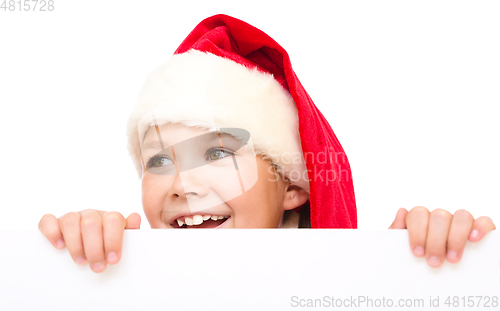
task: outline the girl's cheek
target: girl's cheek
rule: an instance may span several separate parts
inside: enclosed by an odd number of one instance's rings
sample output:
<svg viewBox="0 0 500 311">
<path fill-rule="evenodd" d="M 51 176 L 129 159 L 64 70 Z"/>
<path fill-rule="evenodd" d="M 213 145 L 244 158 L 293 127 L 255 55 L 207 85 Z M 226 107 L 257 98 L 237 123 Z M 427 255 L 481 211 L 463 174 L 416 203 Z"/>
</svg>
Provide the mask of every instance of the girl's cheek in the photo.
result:
<svg viewBox="0 0 500 311">
<path fill-rule="evenodd" d="M 154 213 L 155 215 L 155 210 L 159 208 L 156 207 L 159 206 L 161 210 L 161 205 L 157 204 L 157 199 L 154 195 L 154 191 L 148 182 L 148 181 L 143 179 L 142 186 L 142 203 L 144 212 L 151 226 L 152 226 L 155 221 L 153 217 Z"/>
<path fill-rule="evenodd" d="M 143 199 L 143 209 L 146 217 L 152 229 L 153 228 L 166 228 L 167 226 L 163 223 L 162 219 L 162 215 L 161 202 L 158 202 L 151 199 L 146 196 L 147 197 Z"/>
<path fill-rule="evenodd" d="M 168 178 L 171 176 L 159 176 L 147 174 L 143 177 L 142 184 L 142 203 L 144 212 L 151 228 L 169 228 L 164 222 L 162 218 L 162 213 L 165 202 L 167 200 L 168 192 L 172 183 L 172 178 Z"/>
</svg>

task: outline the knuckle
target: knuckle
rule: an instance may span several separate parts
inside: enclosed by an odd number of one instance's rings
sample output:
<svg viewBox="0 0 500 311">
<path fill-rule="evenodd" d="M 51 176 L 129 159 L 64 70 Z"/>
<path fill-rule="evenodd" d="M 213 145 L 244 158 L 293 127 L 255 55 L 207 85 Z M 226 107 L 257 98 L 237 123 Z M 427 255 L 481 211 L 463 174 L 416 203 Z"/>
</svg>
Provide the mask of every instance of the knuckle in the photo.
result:
<svg viewBox="0 0 500 311">
<path fill-rule="evenodd" d="M 58 222 L 54 222 L 44 221 L 39 224 L 39 228 L 42 233 L 47 239 L 51 240 L 55 239 L 61 235 L 60 229 L 57 223 Z M 51 215 L 51 216 L 55 218 L 55 216 Z"/>
<path fill-rule="evenodd" d="M 98 213 L 94 213 L 88 212 L 82 215 L 81 224 L 82 227 L 97 227 L 101 226 L 101 218 L 99 214 Z"/>
<path fill-rule="evenodd" d="M 474 219 L 471 213 L 466 210 L 462 209 L 460 209 L 456 211 L 453 216 L 455 218 L 466 220 L 473 221 Z"/>
<path fill-rule="evenodd" d="M 458 209 L 454 214 L 454 216 L 471 217 L 472 217 L 471 213 L 468 211 L 464 209 Z"/>
<path fill-rule="evenodd" d="M 439 219 L 447 219 L 451 218 L 452 214 L 447 211 L 443 209 L 436 209 L 431 212 L 432 217 Z"/>
<path fill-rule="evenodd" d="M 74 212 L 70 212 L 62 216 L 59 221 L 62 227 L 63 226 L 69 226 L 74 225 L 74 224 L 79 222 L 80 218 L 80 216 L 78 213 Z"/>
<path fill-rule="evenodd" d="M 117 224 L 121 224 L 123 223 L 125 219 L 121 213 L 117 212 L 106 212 L 103 216 L 104 220 L 108 223 Z"/>
<path fill-rule="evenodd" d="M 51 214 L 46 214 L 44 215 L 43 215 L 39 222 L 38 227 L 39 230 L 43 230 L 45 227 L 50 218 L 55 218 L 55 216 Z"/>
<path fill-rule="evenodd" d="M 487 223 L 485 222 L 489 222 L 493 223 L 492 219 L 490 217 L 486 216 L 481 216 L 479 217 L 478 217 L 477 221 L 483 222 Z"/>
<path fill-rule="evenodd" d="M 414 214 L 428 214 L 429 212 L 430 211 L 426 208 L 422 206 L 417 206 L 413 208 L 409 211 L 409 213 Z"/>
<path fill-rule="evenodd" d="M 474 221 L 481 226 L 491 227 L 493 230 L 497 228 L 496 227 L 491 218 L 487 216 L 480 216 Z"/>
</svg>

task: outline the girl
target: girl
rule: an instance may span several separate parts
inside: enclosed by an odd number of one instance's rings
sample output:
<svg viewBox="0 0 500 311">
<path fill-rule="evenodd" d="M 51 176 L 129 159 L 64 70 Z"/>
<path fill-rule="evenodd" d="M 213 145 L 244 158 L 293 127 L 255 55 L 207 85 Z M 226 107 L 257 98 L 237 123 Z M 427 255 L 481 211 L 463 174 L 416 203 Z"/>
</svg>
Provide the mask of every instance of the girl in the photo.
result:
<svg viewBox="0 0 500 311">
<path fill-rule="evenodd" d="M 142 196 L 144 212 L 152 228 L 194 229 L 199 228 L 357 228 L 356 206 L 349 162 L 331 127 L 306 92 L 292 69 L 289 57 L 284 49 L 265 33 L 242 21 L 225 15 L 216 15 L 202 21 L 181 44 L 170 61 L 157 69 L 149 76 L 129 119 L 127 126 L 130 153 L 142 182 Z M 139 229 L 141 218 L 134 213 L 125 218 L 118 212 L 86 210 L 58 217 L 48 214 L 41 219 L 38 227 L 56 248 L 67 247 L 74 261 L 80 265 L 89 263 L 94 272 L 103 272 L 108 264 L 115 264 L 120 260 L 123 229 Z M 436 267 L 442 266 L 445 256 L 449 262 L 459 262 L 467 239 L 475 243 L 495 227 L 489 217 L 475 219 L 465 209 L 452 214 L 440 209 L 429 212 L 425 207 L 415 207 L 410 212 L 400 208 L 390 229 L 408 229 L 410 248 L 415 256 L 425 256 L 429 265 Z"/>
</svg>

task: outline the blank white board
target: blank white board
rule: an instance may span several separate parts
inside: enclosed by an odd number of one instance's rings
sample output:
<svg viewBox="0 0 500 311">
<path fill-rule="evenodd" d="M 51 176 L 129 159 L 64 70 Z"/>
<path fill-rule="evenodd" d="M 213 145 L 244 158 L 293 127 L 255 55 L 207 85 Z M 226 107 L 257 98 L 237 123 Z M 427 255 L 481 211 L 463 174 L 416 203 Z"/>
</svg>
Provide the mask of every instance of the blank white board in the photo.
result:
<svg viewBox="0 0 500 311">
<path fill-rule="evenodd" d="M 459 310 L 499 310 L 498 301 L 500 294 L 500 235 L 494 230 L 478 243 L 467 243 L 462 260 L 456 264 L 445 263 L 441 268 L 435 269 L 428 266 L 423 258 L 416 258 L 410 253 L 407 230 L 368 231 L 364 230 L 280 230 L 276 229 L 224 230 L 153 230 L 125 230 L 122 261 L 99 274 L 93 273 L 88 266 L 78 266 L 74 264 L 66 248 L 62 250 L 54 249 L 38 230 L 0 230 L 0 310 L 268 310 L 325 309 L 329 308 L 367 310 L 394 310 L 401 302 L 410 310 L 448 309 Z"/>
</svg>

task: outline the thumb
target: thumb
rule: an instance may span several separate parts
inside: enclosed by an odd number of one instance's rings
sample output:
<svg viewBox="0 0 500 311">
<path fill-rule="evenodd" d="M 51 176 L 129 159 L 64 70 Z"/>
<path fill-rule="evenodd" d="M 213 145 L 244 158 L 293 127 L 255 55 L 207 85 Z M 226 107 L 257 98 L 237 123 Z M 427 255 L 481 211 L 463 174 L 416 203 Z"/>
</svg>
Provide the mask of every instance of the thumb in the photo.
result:
<svg viewBox="0 0 500 311">
<path fill-rule="evenodd" d="M 395 219 L 389 228 L 390 229 L 407 229 L 406 224 L 406 216 L 408 213 L 408 211 L 404 208 L 400 208 L 397 213 Z"/>
<path fill-rule="evenodd" d="M 131 213 L 126 219 L 126 225 L 125 229 L 140 229 L 141 219 L 140 215 L 137 213 Z"/>
</svg>

